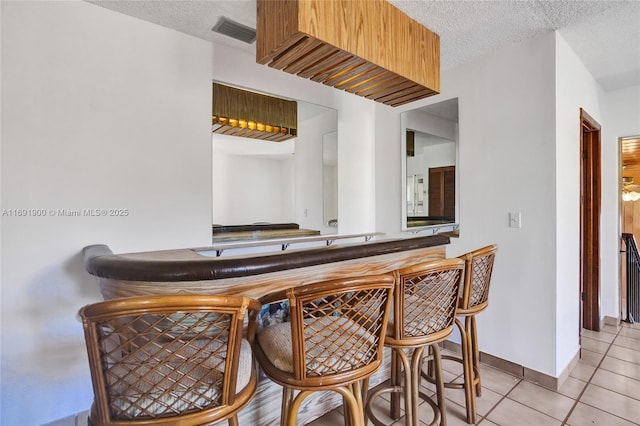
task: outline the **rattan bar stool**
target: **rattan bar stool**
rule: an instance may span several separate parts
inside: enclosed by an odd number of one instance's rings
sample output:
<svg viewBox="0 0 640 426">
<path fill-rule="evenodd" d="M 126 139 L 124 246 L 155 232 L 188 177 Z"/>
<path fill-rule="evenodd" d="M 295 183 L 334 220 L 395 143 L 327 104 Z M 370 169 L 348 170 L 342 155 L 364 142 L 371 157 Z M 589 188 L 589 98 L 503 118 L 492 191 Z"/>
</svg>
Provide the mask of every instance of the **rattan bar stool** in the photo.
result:
<svg viewBox="0 0 640 426">
<path fill-rule="evenodd" d="M 197 425 L 210 424 L 227 419 L 230 426 L 238 425 L 237 414 L 251 399 L 255 393 L 257 382 L 257 370 L 251 351 L 251 343 L 255 335 L 257 313 L 260 308 L 259 302 L 250 298 L 203 295 L 164 295 L 115 299 L 84 306 L 80 311 L 84 330 L 94 394 L 94 398 L 89 417 L 89 425 Z M 243 339 L 243 324 L 247 311 L 249 315 L 247 336 Z"/>
<path fill-rule="evenodd" d="M 259 331 L 253 346 L 255 355 L 265 374 L 273 381 L 283 386 L 281 425 L 295 426 L 298 411 L 305 398 L 317 391 L 335 391 L 342 395 L 344 403 L 345 423 L 354 426 L 364 426 L 364 410 L 362 396 L 362 382 L 378 369 L 382 361 L 383 341 L 388 319 L 395 278 L 389 274 L 334 280 L 292 288 L 269 295 L 260 300 L 264 305 L 287 299 L 290 305 L 290 322 L 285 322 L 266 327 Z"/>
<path fill-rule="evenodd" d="M 497 245 L 490 245 L 465 254 L 458 258 L 465 260 L 465 277 L 459 301 L 456 323 L 461 335 L 461 357 L 443 356 L 442 358 L 461 362 L 463 366 L 463 383 L 453 382 L 445 383 L 445 387 L 465 389 L 465 399 L 467 423 L 474 424 L 476 420 L 476 411 L 475 396 L 481 396 L 481 384 L 479 366 L 479 353 L 477 331 L 475 315 L 481 312 L 487 308 L 491 278 L 495 256 L 498 249 Z M 426 379 L 433 382 L 433 376 L 427 371 L 422 374 Z M 459 320 L 464 317 L 464 324 Z"/>
<path fill-rule="evenodd" d="M 372 401 L 383 393 L 393 392 L 390 415 L 396 421 L 399 417 L 399 394 L 404 394 L 406 424 L 416 426 L 420 424 L 418 416 L 418 398 L 422 398 L 430 404 L 434 412 L 434 418 L 431 425 L 446 425 L 446 409 L 438 343 L 448 338 L 452 333 L 457 307 L 457 300 L 464 272 L 464 261 L 455 258 L 431 261 L 404 268 L 398 271 L 397 287 L 394 294 L 393 321 L 389 323 L 384 345 L 392 349 L 392 368 L 390 386 L 380 388 L 370 394 L 366 408 L 367 418 L 378 426 L 385 424 L 375 418 L 372 408 Z M 437 384 L 437 403 L 420 391 L 421 368 L 427 347 L 435 364 L 434 371 Z M 401 369 L 404 373 L 404 382 L 400 375 Z"/>
</svg>

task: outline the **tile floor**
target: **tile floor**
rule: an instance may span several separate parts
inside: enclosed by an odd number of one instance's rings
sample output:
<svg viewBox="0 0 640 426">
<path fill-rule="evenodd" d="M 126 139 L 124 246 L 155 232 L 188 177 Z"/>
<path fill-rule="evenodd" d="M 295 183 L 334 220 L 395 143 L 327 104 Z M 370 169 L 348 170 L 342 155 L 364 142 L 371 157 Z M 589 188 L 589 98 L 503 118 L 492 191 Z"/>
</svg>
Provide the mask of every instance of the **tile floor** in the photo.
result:
<svg viewBox="0 0 640 426">
<path fill-rule="evenodd" d="M 477 424 L 484 426 L 533 426 L 558 425 L 575 426 L 598 425 L 607 426 L 640 425 L 640 324 L 623 324 L 617 327 L 607 325 L 600 333 L 584 330 L 582 337 L 582 357 L 568 379 L 557 392 L 549 390 L 486 365 L 481 366 L 483 391 L 481 397 L 477 398 Z M 466 425 L 463 390 L 446 389 L 448 426 Z M 308 426 L 332 426 L 343 424 L 341 407 L 312 422 Z M 454 378 L 461 379 L 461 367 L 458 363 L 444 361 L 445 381 Z M 389 425 L 404 425 L 404 419 L 394 422 L 384 414 L 385 401 L 382 397 L 377 400 L 375 411 Z M 427 425 L 432 419 L 432 413 L 429 405 L 424 402 L 419 406 L 421 423 Z M 433 394 L 433 386 L 423 386 L 428 394 Z"/>
<path fill-rule="evenodd" d="M 624 324 L 620 326 L 605 326 L 600 333 L 584 330 L 582 337 L 582 357 L 566 381 L 558 392 L 549 390 L 486 365 L 481 366 L 483 391 L 481 397 L 477 398 L 477 424 L 484 426 L 543 426 L 547 425 L 578 426 L 594 425 L 615 426 L 640 425 L 640 324 Z M 446 389 L 448 426 L 466 426 L 463 390 Z M 341 407 L 308 424 L 311 426 L 334 426 L 344 424 Z M 87 426 L 87 411 L 52 423 L 46 426 Z M 454 362 L 444 360 L 445 380 L 461 379 L 461 365 Z M 374 411 L 390 425 L 404 425 L 404 418 L 396 422 L 384 416 L 384 399 L 379 397 Z M 420 405 L 420 423 L 427 424 L 432 420 L 432 412 L 429 405 L 424 402 Z M 434 394 L 432 385 L 428 384 L 423 389 L 429 396 Z"/>
</svg>

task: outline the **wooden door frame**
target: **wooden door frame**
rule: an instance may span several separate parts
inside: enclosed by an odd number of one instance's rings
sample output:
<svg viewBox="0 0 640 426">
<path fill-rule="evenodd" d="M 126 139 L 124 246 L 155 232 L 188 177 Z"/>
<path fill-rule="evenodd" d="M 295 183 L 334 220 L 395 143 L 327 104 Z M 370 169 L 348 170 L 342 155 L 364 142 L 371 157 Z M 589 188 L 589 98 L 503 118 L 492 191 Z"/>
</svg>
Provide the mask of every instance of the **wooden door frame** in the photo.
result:
<svg viewBox="0 0 640 426">
<path fill-rule="evenodd" d="M 580 187 L 580 283 L 580 316 L 581 328 L 597 331 L 600 331 L 600 221 L 601 199 L 601 125 L 581 108 L 580 113 L 580 148 L 581 156 Z"/>
</svg>

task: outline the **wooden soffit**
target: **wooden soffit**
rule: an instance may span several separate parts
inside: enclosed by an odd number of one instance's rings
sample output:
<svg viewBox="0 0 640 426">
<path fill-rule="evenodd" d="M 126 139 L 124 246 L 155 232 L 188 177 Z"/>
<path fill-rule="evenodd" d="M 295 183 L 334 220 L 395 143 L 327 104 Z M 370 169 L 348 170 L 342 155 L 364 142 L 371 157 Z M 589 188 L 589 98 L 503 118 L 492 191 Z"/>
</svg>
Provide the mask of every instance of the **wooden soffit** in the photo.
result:
<svg viewBox="0 0 640 426">
<path fill-rule="evenodd" d="M 283 99 L 214 82 L 213 86 L 212 121 L 214 133 L 280 142 L 297 136 L 297 102 Z"/>
<path fill-rule="evenodd" d="M 414 20 L 385 0 L 257 0 L 256 57 L 257 62 L 392 106 L 396 106 L 438 94 L 440 89 L 440 55 L 439 36 Z"/>
</svg>

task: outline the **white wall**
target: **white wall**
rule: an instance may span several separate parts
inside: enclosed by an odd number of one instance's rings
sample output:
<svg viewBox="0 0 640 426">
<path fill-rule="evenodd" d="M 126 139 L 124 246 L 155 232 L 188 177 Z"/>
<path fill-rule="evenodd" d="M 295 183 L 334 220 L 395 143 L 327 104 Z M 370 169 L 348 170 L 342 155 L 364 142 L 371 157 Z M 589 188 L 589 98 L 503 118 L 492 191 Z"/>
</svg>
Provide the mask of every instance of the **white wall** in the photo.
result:
<svg viewBox="0 0 640 426">
<path fill-rule="evenodd" d="M 106 243 L 116 252 L 143 251 L 210 244 L 211 217 L 210 122 L 200 119 L 211 114 L 211 46 L 206 42 L 83 2 L 2 2 L 1 7 L 2 64 L 1 195 L 2 209 L 45 209 L 46 217 L 2 216 L 2 290 L 1 307 L 2 371 L 1 425 L 37 425 L 89 408 L 92 395 L 83 333 L 75 314 L 83 304 L 100 299 L 96 280 L 84 271 L 80 250 L 88 244 Z M 127 217 L 57 217 L 49 211 L 53 209 L 128 208 Z"/>
<path fill-rule="evenodd" d="M 611 92 L 605 92 L 602 96 L 602 109 L 603 125 L 601 134 L 602 152 L 602 199 L 601 226 L 601 315 L 620 318 L 619 270 L 620 259 L 619 254 L 621 225 L 620 220 L 620 185 L 619 143 L 618 138 L 627 136 L 640 135 L 640 85 Z"/>
<path fill-rule="evenodd" d="M 494 272 L 489 308 L 478 317 L 481 350 L 550 375 L 556 375 L 555 308 L 555 158 L 555 39 L 553 33 L 525 43 L 509 46 L 473 62 L 442 73 L 442 94 L 394 109 L 389 113 L 399 115 L 404 111 L 456 97 L 459 103 L 459 146 L 460 238 L 453 238 L 446 254 L 454 256 L 491 243 L 500 245 Z M 384 143 L 396 145 L 396 155 L 387 150 L 388 163 L 401 162 L 400 134 L 397 130 L 394 140 L 376 140 L 377 148 Z M 508 228 L 508 212 L 521 211 L 523 224 L 521 229 Z M 391 229 L 395 224 L 378 224 L 383 229 Z M 399 188 L 402 182 L 395 180 Z"/>
<path fill-rule="evenodd" d="M 401 125 L 399 110 L 379 103 L 374 103 L 375 125 L 374 143 L 375 179 L 375 230 L 391 236 L 400 234 L 402 226 L 402 217 L 404 210 L 402 198 L 403 184 L 405 180 L 400 157 L 401 153 L 400 139 Z M 392 206 L 399 206 L 397 209 Z"/>
<path fill-rule="evenodd" d="M 289 190 L 294 179 L 295 174 L 293 165 L 294 159 L 279 159 L 259 158 L 243 155 L 230 155 L 219 152 L 215 152 L 213 156 L 213 167 L 216 172 L 213 179 L 215 199 L 213 206 L 213 220 L 215 224 L 232 225 L 248 224 L 258 222 L 284 223 L 295 222 L 295 214 L 293 206 L 293 191 Z M 291 207 L 287 210 L 283 210 L 287 206 Z"/>
<path fill-rule="evenodd" d="M 556 282 L 556 360 L 558 373 L 566 367 L 579 350 L 579 337 L 577 333 L 580 311 L 580 186 L 580 140 L 581 136 L 580 107 L 603 125 L 599 98 L 601 90 L 583 64 L 559 33 L 556 34 L 556 158 L 555 162 L 557 215 L 555 224 L 557 239 Z"/>
</svg>

